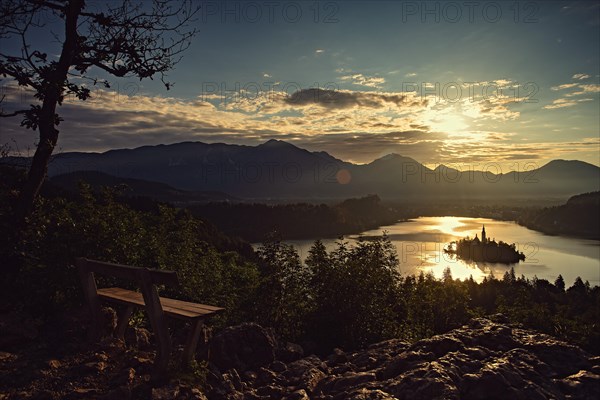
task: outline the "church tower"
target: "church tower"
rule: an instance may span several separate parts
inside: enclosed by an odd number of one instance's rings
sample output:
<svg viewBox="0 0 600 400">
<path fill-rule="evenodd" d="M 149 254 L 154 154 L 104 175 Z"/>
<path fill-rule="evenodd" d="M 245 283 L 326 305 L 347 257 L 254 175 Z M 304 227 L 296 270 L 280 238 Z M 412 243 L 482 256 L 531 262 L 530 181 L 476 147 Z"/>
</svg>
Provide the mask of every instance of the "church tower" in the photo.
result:
<svg viewBox="0 0 600 400">
<path fill-rule="evenodd" d="M 485 225 L 483 225 L 482 234 L 481 232 L 482 238 L 482 243 L 486 243 L 487 241 L 485 227 Z"/>
</svg>

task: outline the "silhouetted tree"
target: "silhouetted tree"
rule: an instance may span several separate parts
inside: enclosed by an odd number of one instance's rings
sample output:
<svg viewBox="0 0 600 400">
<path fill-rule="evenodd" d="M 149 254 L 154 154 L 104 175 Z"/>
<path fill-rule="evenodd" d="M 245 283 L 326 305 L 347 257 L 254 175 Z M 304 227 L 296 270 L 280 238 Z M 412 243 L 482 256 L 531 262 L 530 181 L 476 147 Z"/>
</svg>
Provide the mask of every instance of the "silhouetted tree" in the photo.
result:
<svg viewBox="0 0 600 400">
<path fill-rule="evenodd" d="M 565 288 L 565 282 L 562 276 L 562 275 L 559 274 L 554 283 L 555 286 L 562 292 L 564 292 Z"/>
<path fill-rule="evenodd" d="M 442 281 L 446 283 L 452 282 L 453 280 L 452 273 L 450 267 L 446 267 L 443 272 L 443 274 Z"/>
<path fill-rule="evenodd" d="M 568 293 L 573 293 L 578 295 L 582 295 L 586 294 L 587 290 L 586 286 L 581 278 L 582 277 L 577 277 L 572 287 L 568 289 Z"/>
<path fill-rule="evenodd" d="M 310 306 L 310 300 L 308 294 L 309 272 L 302 264 L 298 254 L 294 247 L 279 240 L 275 235 L 271 235 L 260 247 L 257 251 L 260 261 L 261 281 L 258 288 L 259 297 L 257 301 L 257 317 L 262 324 L 276 328 L 281 335 L 287 339 L 296 340 L 304 333 L 304 320 Z"/>
<path fill-rule="evenodd" d="M 47 166 L 58 139 L 59 131 L 57 127 L 61 120 L 56 111 L 67 95 L 73 95 L 82 101 L 88 99 L 92 93 L 85 83 L 110 85 L 107 80 L 100 81 L 90 74 L 96 69 L 117 77 L 153 78 L 157 74 L 168 90 L 171 83 L 164 81 L 165 75 L 180 59 L 180 55 L 189 45 L 195 30 L 188 28 L 188 24 L 199 8 L 190 1 L 172 2 L 165 0 L 108 2 L 102 10 L 84 0 L 3 0 L 0 9 L 0 38 L 20 43 L 20 50 L 10 55 L 4 47 L 0 53 L 0 74 L 33 91 L 40 104 L 32 104 L 30 108 L 7 112 L 0 111 L 0 116 L 6 117 L 23 115 L 21 126 L 32 129 L 39 129 L 39 138 L 26 181 L 20 192 L 17 213 L 20 223 L 31 212 L 33 204 L 47 173 Z M 34 49 L 29 41 L 31 32 L 37 28 L 44 28 L 50 15 L 57 19 L 56 25 L 62 25 L 62 37 L 55 35 L 62 48 L 58 59 L 54 60 L 48 56 L 49 49 Z"/>
</svg>

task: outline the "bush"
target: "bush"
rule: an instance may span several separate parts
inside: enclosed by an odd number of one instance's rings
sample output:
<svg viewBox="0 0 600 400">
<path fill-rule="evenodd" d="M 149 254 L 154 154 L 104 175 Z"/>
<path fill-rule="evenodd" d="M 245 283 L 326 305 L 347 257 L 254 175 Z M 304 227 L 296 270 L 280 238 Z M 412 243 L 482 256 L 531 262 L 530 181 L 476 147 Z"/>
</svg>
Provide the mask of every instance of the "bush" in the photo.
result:
<svg viewBox="0 0 600 400">
<path fill-rule="evenodd" d="M 178 271 L 180 288 L 161 288 L 163 295 L 184 300 L 216 304 L 227 308 L 222 318 L 233 324 L 246 319 L 257 282 L 258 274 L 256 266 L 232 252 L 219 252 L 209 243 L 200 239 L 204 222 L 193 217 L 187 212 L 163 205 L 155 213 L 137 211 L 116 200 L 116 192 L 108 188 L 96 196 L 88 185 L 82 185 L 78 199 L 72 200 L 39 197 L 34 211 L 17 242 L 2 247 L 3 255 L 20 261 L 18 275 L 4 278 L 3 293 L 10 302 L 20 301 L 37 314 L 51 313 L 56 310 L 82 303 L 77 271 L 72 265 L 76 256 L 116 263 Z M 2 218 L 4 225 L 9 223 L 9 202 L 4 200 Z M 116 284 L 109 279 L 100 279 L 100 285 Z M 118 282 L 119 286 L 136 286 L 126 282 Z"/>
</svg>

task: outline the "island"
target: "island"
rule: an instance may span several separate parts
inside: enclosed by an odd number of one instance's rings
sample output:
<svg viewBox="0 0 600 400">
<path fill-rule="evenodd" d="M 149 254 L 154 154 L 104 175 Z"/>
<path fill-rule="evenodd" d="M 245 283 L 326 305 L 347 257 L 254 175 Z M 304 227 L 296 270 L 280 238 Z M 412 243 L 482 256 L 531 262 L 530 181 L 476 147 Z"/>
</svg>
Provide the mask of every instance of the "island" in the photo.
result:
<svg viewBox="0 0 600 400">
<path fill-rule="evenodd" d="M 513 264 L 525 260 L 525 255 L 521 252 L 517 251 L 515 243 L 509 244 L 502 241 L 496 242 L 494 239 L 490 240 L 486 234 L 484 225 L 481 234 L 481 239 L 476 235 L 474 239 L 466 238 L 451 243 L 444 251 L 449 254 L 454 254 L 458 257 L 465 260 L 478 261 L 496 263 Z"/>
</svg>

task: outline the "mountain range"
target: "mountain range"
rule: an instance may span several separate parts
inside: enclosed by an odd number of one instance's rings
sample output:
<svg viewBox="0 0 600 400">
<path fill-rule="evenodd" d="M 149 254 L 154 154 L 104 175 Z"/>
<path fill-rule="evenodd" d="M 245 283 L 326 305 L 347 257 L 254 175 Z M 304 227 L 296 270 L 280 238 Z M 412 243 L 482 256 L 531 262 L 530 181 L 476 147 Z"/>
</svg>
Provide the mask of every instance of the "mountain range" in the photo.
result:
<svg viewBox="0 0 600 400">
<path fill-rule="evenodd" d="M 575 194 L 600 190 L 600 167 L 581 161 L 554 160 L 538 168 L 530 168 L 526 171 L 501 173 L 497 164 L 491 163 L 479 170 L 459 171 L 442 165 L 431 169 L 411 158 L 395 154 L 389 154 L 368 164 L 355 164 L 338 159 L 325 152 L 311 152 L 284 141 L 272 139 L 260 145 L 252 146 L 218 143 L 186 142 L 167 145 L 145 146 L 133 149 L 112 150 L 102 153 L 67 152 L 55 155 L 49 166 L 49 177 L 83 171 L 96 171 L 116 177 L 162 183 L 180 191 L 218 193 L 217 198 L 231 196 L 248 200 L 302 200 L 339 199 L 376 193 L 383 199 L 416 199 L 434 196 L 441 199 L 506 198 L 524 198 L 549 196 L 566 198 Z"/>
</svg>

